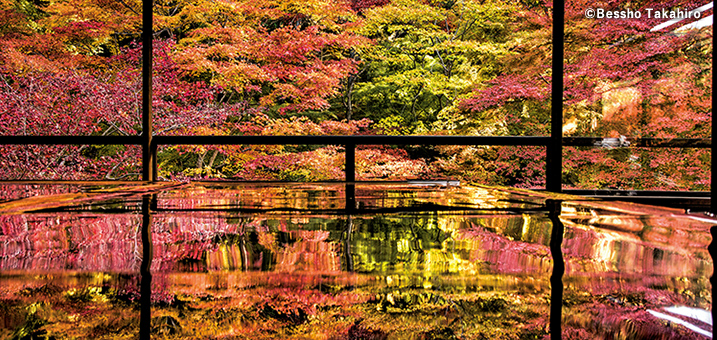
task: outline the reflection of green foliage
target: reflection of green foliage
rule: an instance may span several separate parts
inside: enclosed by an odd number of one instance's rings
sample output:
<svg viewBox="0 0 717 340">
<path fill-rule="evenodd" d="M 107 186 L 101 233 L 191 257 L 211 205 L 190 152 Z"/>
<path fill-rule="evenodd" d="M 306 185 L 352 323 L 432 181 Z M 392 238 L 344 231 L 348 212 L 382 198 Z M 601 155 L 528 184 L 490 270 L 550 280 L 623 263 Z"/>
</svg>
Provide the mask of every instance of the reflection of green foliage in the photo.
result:
<svg viewBox="0 0 717 340">
<path fill-rule="evenodd" d="M 335 258 L 352 256 L 360 272 L 374 268 L 368 275 L 324 270 L 275 273 L 276 262 L 261 265 L 262 272 L 243 272 L 233 270 L 191 273 L 197 286 L 172 274 L 155 276 L 161 284 L 155 292 L 170 295 L 169 299 L 153 304 L 153 334 L 164 339 L 200 338 L 305 339 L 307 334 L 320 338 L 337 340 L 363 338 L 391 339 L 396 334 L 408 339 L 542 339 L 547 335 L 548 285 L 547 275 L 518 275 L 492 274 L 487 278 L 462 270 L 447 271 L 440 265 L 452 258 L 474 263 L 479 261 L 462 252 L 498 252 L 518 244 L 531 243 L 542 250 L 549 229 L 545 215 L 492 216 L 480 218 L 440 214 L 412 215 L 353 216 L 350 221 L 340 218 L 290 216 L 280 213 L 254 218 L 232 216 L 232 222 L 241 222 L 241 231 L 221 233 L 208 240 L 213 249 L 241 248 L 236 257 L 249 256 L 252 268 L 258 270 L 258 259 L 275 262 L 277 253 L 296 248 L 296 258 L 319 249 L 330 249 Z M 48 285 L 23 289 L 16 295 L 29 307 L 20 309 L 27 319 L 13 322 L 14 339 L 33 337 L 120 339 L 136 334 L 136 304 L 120 301 L 115 285 L 79 285 L 73 280 L 70 288 Z M 587 338 L 603 338 L 602 334 L 593 334 L 589 327 L 595 316 L 616 310 L 643 315 L 659 301 L 685 301 L 679 296 L 697 300 L 698 295 L 709 305 L 709 281 L 705 279 L 699 291 L 676 292 L 681 286 L 667 280 L 666 285 L 637 292 L 621 289 L 597 292 L 575 289 L 584 285 L 566 285 L 564 304 L 568 315 L 566 328 L 583 331 Z M 387 198 L 418 198 L 410 192 L 391 192 Z M 305 194 L 319 200 L 327 197 L 325 192 L 314 190 Z M 618 320 L 615 324 L 626 329 L 631 325 Z M 10 333 L 0 331 L 0 337 L 10 338 Z M 518 285 L 500 286 L 509 282 L 521 281 Z M 176 244 L 195 242 L 183 240 Z M 209 281 L 222 283 L 205 285 Z"/>
<path fill-rule="evenodd" d="M 33 303 L 27 307 L 27 313 L 25 322 L 21 326 L 16 329 L 11 338 L 13 340 L 43 339 L 47 339 L 47 332 L 40 328 L 46 324 L 46 321 L 37 316 L 38 309 L 43 309 L 46 307 L 41 303 Z"/>
<path fill-rule="evenodd" d="M 115 295 L 115 291 L 104 287 L 87 287 L 80 289 L 70 289 L 65 292 L 65 296 L 67 299 L 69 301 L 77 303 L 84 303 L 92 301 L 96 301 L 103 302 L 108 301 L 108 296 L 110 297 Z"/>
<path fill-rule="evenodd" d="M 352 236 L 351 247 L 355 257 L 357 257 L 355 270 L 362 271 L 387 270 L 399 266 L 406 270 L 419 270 L 431 268 L 446 268 L 446 259 L 454 256 L 447 256 L 443 244 L 452 236 L 436 226 L 436 221 L 434 217 L 422 218 L 393 218 L 377 217 L 372 219 L 355 221 L 356 229 Z M 443 254 L 443 260 L 439 260 L 439 263 L 427 263 L 429 256 Z M 433 249 L 437 250 L 438 254 L 428 252 Z"/>
<path fill-rule="evenodd" d="M 505 224 L 502 233 L 513 240 L 537 244 L 541 244 L 547 246 L 549 245 L 551 229 L 545 218 L 533 217 L 529 215 L 525 215 L 520 218 L 502 218 L 497 221 L 493 221 L 497 224 L 500 223 Z"/>
<path fill-rule="evenodd" d="M 152 333 L 165 339 L 179 339 L 194 337 L 213 339 L 219 336 L 259 339 L 306 339 L 306 333 L 329 339 L 388 339 L 400 334 L 398 338 L 425 339 L 543 339 L 547 334 L 548 297 L 541 293 L 527 293 L 487 291 L 448 292 L 439 290 L 386 287 L 374 282 L 367 285 L 337 285 L 329 292 L 317 287 L 274 288 L 270 283 L 239 289 L 227 287 L 216 292 L 217 296 L 206 295 L 205 291 L 177 294 L 167 303 L 155 305 L 153 309 Z M 12 334 L 0 333 L 10 339 L 54 339 L 77 338 L 126 339 L 137 333 L 136 309 L 131 306 L 108 303 L 113 291 L 94 286 L 66 290 L 32 289 L 19 296 L 39 296 L 53 302 L 33 302 L 24 307 L 25 320 Z M 623 336 L 636 335 L 646 338 L 655 331 L 665 334 L 680 335 L 679 327 L 651 322 L 645 310 L 675 294 L 668 289 L 650 290 L 646 292 L 631 292 L 620 289 L 593 292 L 567 287 L 564 297 L 564 329 L 571 334 L 581 334 L 587 338 L 604 338 L 611 334 Z M 90 317 L 68 323 L 67 315 L 78 315 L 79 310 L 94 310 L 109 317 Z M 75 295 L 78 303 L 88 308 L 78 309 L 76 305 L 56 303 Z M 597 322 L 608 322 L 609 328 L 593 330 L 588 326 Z M 638 324 L 616 314 L 636 317 Z"/>
<path fill-rule="evenodd" d="M 442 339 L 471 338 L 506 339 L 533 339 L 530 334 L 546 334 L 542 327 L 536 327 L 539 323 L 529 327 L 531 320 L 539 319 L 547 307 L 544 301 L 540 301 L 534 296 L 494 293 L 472 293 L 452 294 L 421 290 L 408 290 L 398 291 L 392 290 L 387 292 L 376 294 L 374 298 L 361 307 L 365 312 L 365 324 L 389 334 L 405 333 L 405 338 Z M 378 322 L 374 320 L 386 320 L 389 315 L 391 322 Z"/>
<path fill-rule="evenodd" d="M 441 309 L 448 307 L 449 303 L 446 299 L 439 295 L 428 292 L 414 293 L 396 291 L 386 294 L 378 294 L 374 300 L 370 301 L 376 304 L 376 310 L 393 314 L 398 313 L 410 313 L 420 311 L 425 313 L 432 312 L 436 312 Z"/>
<path fill-rule="evenodd" d="M 18 340 L 82 339 L 91 338 L 114 339 L 129 339 L 136 333 L 138 315 L 136 302 L 129 303 L 117 294 L 117 290 L 106 285 L 98 286 L 87 286 L 68 288 L 64 284 L 60 285 L 52 284 L 25 288 L 16 295 L 19 299 L 9 304 L 5 301 L 0 301 L 0 311 L 5 319 L 7 326 L 14 325 L 12 333 L 8 333 L 6 329 L 0 328 L 0 338 Z"/>
</svg>

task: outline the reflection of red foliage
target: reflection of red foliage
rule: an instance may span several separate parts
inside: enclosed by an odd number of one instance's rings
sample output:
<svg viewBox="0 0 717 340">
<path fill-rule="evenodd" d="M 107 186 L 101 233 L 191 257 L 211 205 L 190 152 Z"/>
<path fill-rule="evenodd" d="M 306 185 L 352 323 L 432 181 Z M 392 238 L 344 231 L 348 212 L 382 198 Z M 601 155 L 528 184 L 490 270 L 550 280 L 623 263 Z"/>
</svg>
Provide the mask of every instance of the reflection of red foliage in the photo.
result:
<svg viewBox="0 0 717 340">
<path fill-rule="evenodd" d="M 328 242 L 329 231 L 307 231 L 299 230 L 291 233 L 296 238 L 296 242 L 279 250 L 276 261 L 277 262 L 275 270 L 281 272 L 292 272 L 296 271 L 317 272 L 339 272 L 341 268 L 339 245 L 335 243 Z"/>
<path fill-rule="evenodd" d="M 563 250 L 566 260 L 566 273 L 576 273 L 618 272 L 623 274 L 662 275 L 684 277 L 709 276 L 712 270 L 707 250 L 707 246 L 711 240 L 709 233 L 710 224 L 685 217 L 679 210 L 616 202 L 608 204 L 597 202 L 582 203 L 591 207 L 595 213 L 567 214 L 563 217 L 566 228 Z"/>
<path fill-rule="evenodd" d="M 481 244 L 473 249 L 471 254 L 472 260 L 485 262 L 492 272 L 510 274 L 524 274 L 547 275 L 552 268 L 552 263 L 549 248 L 543 245 L 517 241 L 513 241 L 504 236 L 488 231 L 484 227 L 473 224 L 471 228 L 460 234 L 463 239 L 478 241 Z"/>
<path fill-rule="evenodd" d="M 202 266 L 193 269 L 204 270 L 204 257 L 209 262 L 212 252 L 218 247 L 216 238 L 228 235 L 239 235 L 242 231 L 242 226 L 227 223 L 225 218 L 215 215 L 204 215 L 196 214 L 159 214 L 154 216 L 153 223 L 152 238 L 154 255 L 152 265 L 153 270 L 167 270 L 178 269 L 179 262 L 200 262 Z M 241 267 L 241 261 L 235 260 L 237 262 L 229 262 L 232 269 Z M 225 265 L 218 268 L 229 269 Z"/>
<path fill-rule="evenodd" d="M 29 197 L 38 196 L 48 196 L 58 194 L 75 193 L 81 191 L 80 187 L 73 185 L 49 184 L 34 184 L 30 185 L 26 184 L 0 184 L 0 201 L 7 201 L 16 200 Z"/>
<path fill-rule="evenodd" d="M 31 215 L 20 215 L 0 216 L 0 227 L 2 227 L 1 243 L 5 244 L 0 255 L 0 270 L 25 270 L 29 268 L 42 271 L 68 270 L 124 272 L 138 271 L 141 260 L 141 243 L 138 233 L 139 217 L 135 215 L 77 216 L 68 215 L 60 216 L 52 215 L 35 214 Z"/>
<path fill-rule="evenodd" d="M 573 312 L 566 317 L 565 339 L 586 339 L 582 335 L 590 333 L 601 338 L 626 338 L 663 340 L 682 339 L 705 339 L 704 336 L 681 327 L 664 323 L 646 311 L 644 306 L 615 305 L 609 301 L 605 303 L 595 303 L 581 307 L 581 312 L 577 313 Z"/>
</svg>

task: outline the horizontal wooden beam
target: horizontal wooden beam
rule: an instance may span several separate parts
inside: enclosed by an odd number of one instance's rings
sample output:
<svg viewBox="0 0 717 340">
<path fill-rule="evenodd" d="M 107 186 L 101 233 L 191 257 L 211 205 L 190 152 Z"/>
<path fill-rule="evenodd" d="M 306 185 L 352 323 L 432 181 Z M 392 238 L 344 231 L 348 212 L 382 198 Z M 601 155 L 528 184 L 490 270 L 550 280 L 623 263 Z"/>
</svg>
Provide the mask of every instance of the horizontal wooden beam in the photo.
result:
<svg viewBox="0 0 717 340">
<path fill-rule="evenodd" d="M 258 136 L 254 135 L 206 136 L 160 136 L 153 136 L 153 143 L 157 145 L 237 145 L 241 144 L 272 145 L 328 145 L 332 144 L 341 145 L 351 144 L 360 145 L 492 145 L 547 146 L 551 137 L 543 136 L 422 136 L 408 135 L 394 136 L 372 135 L 336 135 Z M 634 147 L 657 148 L 711 148 L 711 138 L 642 138 L 564 137 L 562 141 L 562 146 L 587 146 L 607 148 Z M 143 136 L 0 136 L 0 145 L 143 145 Z"/>
<path fill-rule="evenodd" d="M 341 145 L 351 144 L 356 145 L 529 145 L 544 146 L 550 141 L 549 137 L 533 136 L 529 137 L 517 136 L 413 136 L 353 135 L 334 136 L 330 135 L 288 136 L 255 136 L 156 136 L 155 140 L 158 145 L 206 145 L 217 144 L 226 145 L 249 144 L 272 145 L 328 145 L 332 144 Z"/>
</svg>

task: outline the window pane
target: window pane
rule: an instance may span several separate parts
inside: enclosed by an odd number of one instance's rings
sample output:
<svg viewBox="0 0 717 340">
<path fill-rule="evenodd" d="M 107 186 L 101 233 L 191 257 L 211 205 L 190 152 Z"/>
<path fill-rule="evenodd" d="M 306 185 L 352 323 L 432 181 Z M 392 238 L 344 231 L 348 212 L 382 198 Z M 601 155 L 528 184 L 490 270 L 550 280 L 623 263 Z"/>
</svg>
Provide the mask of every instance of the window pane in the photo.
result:
<svg viewBox="0 0 717 340">
<path fill-rule="evenodd" d="M 711 17 L 711 10 L 705 12 L 691 11 L 703 4 L 689 1 L 636 3 L 632 2 L 619 2 L 590 4 L 569 0 L 566 23 L 566 100 L 564 132 L 569 136 L 692 138 L 708 138 L 710 133 L 709 125 L 711 106 L 711 26 L 700 25 L 700 18 Z M 688 17 L 680 20 L 664 17 L 665 13 L 675 17 Z M 620 18 L 607 18 L 619 14 Z"/>
<path fill-rule="evenodd" d="M 625 1 L 611 2 L 598 2 L 568 1 L 566 5 L 565 84 L 565 100 L 563 134 L 570 137 L 647 138 L 709 138 L 711 114 L 711 73 L 712 43 L 711 8 L 699 7 L 706 3 L 679 0 L 671 2 L 650 1 L 637 3 Z M 593 149 L 580 147 L 566 149 L 563 178 L 566 188 L 602 188 L 680 190 L 709 190 L 709 154 L 707 150 L 689 149 Z M 711 24 L 703 25 L 708 16 Z"/>
<path fill-rule="evenodd" d="M 344 148 L 333 145 L 233 145 L 219 146 L 183 145 L 160 147 L 158 157 L 158 169 L 160 178 L 168 180 L 239 180 L 262 181 L 328 181 L 344 179 Z"/>
<path fill-rule="evenodd" d="M 132 145 L 108 145 L 104 146 L 90 145 L 59 145 L 55 146 L 37 145 L 5 145 L 0 147 L 0 152 L 3 156 L 0 160 L 0 180 L 139 180 L 141 171 L 141 147 Z"/>
<path fill-rule="evenodd" d="M 500 185 L 524 188 L 545 189 L 545 160 L 546 154 L 545 147 L 535 146 L 438 146 L 435 148 L 445 155 L 451 155 L 446 159 L 439 159 L 433 164 L 438 172 L 453 178 L 461 179 L 465 181 L 489 185 Z"/>
<path fill-rule="evenodd" d="M 563 184 L 565 188 L 574 189 L 612 189 L 635 190 L 709 190 L 710 178 L 710 151 L 706 149 L 684 148 L 616 148 L 612 149 L 589 147 L 566 147 L 564 151 L 563 176 Z"/>
</svg>

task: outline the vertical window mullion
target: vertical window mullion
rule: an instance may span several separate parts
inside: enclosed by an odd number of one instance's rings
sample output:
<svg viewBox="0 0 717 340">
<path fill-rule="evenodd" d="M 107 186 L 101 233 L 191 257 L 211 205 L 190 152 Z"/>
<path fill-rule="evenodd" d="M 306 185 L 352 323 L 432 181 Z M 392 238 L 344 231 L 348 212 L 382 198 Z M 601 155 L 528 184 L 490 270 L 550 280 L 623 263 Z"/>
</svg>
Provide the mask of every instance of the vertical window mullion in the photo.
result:
<svg viewBox="0 0 717 340">
<path fill-rule="evenodd" d="M 553 192 L 562 192 L 562 131 L 563 111 L 564 41 L 564 27 L 565 5 L 564 0 L 557 0 L 553 2 L 552 45 L 552 70 L 551 93 L 551 140 L 547 147 L 546 164 L 546 190 Z"/>
<path fill-rule="evenodd" d="M 143 59 L 142 70 L 142 137 L 142 165 L 143 163 L 142 178 L 145 181 L 157 181 L 156 160 L 156 152 L 157 148 L 153 146 L 153 139 L 152 141 L 153 129 L 152 96 L 152 72 L 153 50 L 153 0 L 144 0 L 142 19 L 143 23 L 142 36 L 142 49 Z"/>
</svg>

